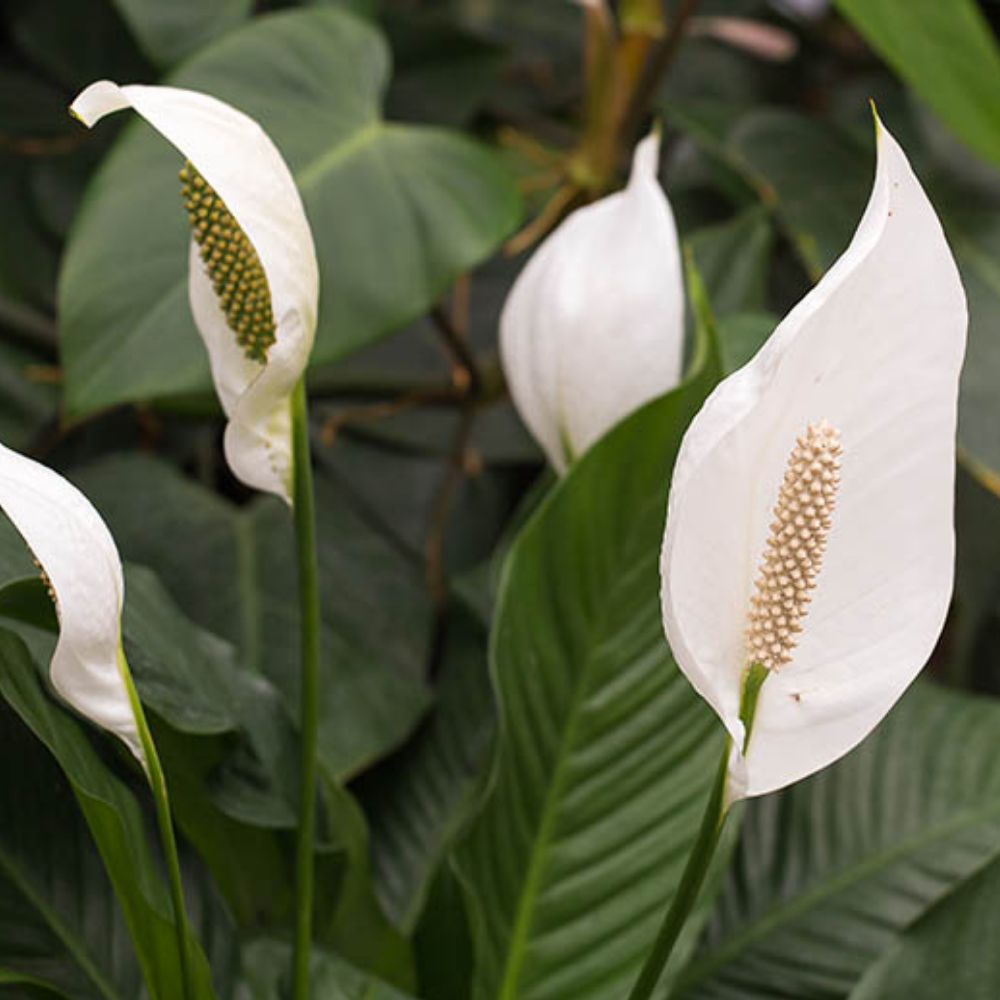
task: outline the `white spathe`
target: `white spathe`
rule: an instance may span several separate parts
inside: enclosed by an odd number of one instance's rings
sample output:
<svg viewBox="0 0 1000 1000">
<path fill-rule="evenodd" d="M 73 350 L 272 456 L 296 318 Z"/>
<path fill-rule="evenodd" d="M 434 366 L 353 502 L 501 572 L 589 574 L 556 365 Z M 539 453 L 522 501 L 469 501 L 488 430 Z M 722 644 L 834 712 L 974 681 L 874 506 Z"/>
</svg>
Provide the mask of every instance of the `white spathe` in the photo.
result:
<svg viewBox="0 0 1000 1000">
<path fill-rule="evenodd" d="M 60 631 L 50 666 L 50 679 L 57 693 L 82 715 L 121 738 L 145 767 L 145 759 L 124 673 L 127 669 L 121 650 L 120 626 L 124 589 L 120 558 L 112 536 L 97 511 L 77 488 L 52 470 L 0 444 L 0 506 L 24 540 L 47 579 L 54 596 Z"/>
<path fill-rule="evenodd" d="M 655 133 L 645 138 L 636 149 L 627 188 L 572 213 L 533 255 L 517 279 L 506 302 L 500 321 L 501 358 L 510 390 L 521 417 L 560 473 L 613 425 L 646 402 L 676 386 L 680 378 L 683 347 L 683 275 L 676 229 L 670 206 L 658 182 L 659 136 Z"/>
<path fill-rule="evenodd" d="M 226 321 L 193 238 L 190 246 L 189 295 L 195 322 L 208 351 L 216 390 L 229 422 L 224 439 L 227 460 L 235 475 L 249 486 L 277 494 L 290 503 L 292 467 L 290 397 L 309 360 L 317 320 L 319 277 L 313 240 L 300 197 L 290 171 L 272 141 L 253 119 L 210 95 L 171 87 L 149 86 L 121 86 L 101 80 L 84 89 L 70 109 L 89 128 L 107 114 L 130 107 L 137 111 L 190 161 L 220 197 L 257 251 L 270 289 L 277 336 L 264 364 L 247 358 Z"/>
<path fill-rule="evenodd" d="M 966 301 L 958 271 L 936 215 L 896 140 L 877 122 L 878 164 L 871 198 L 850 247 L 811 292 L 786 317 L 757 355 L 715 389 L 687 430 L 674 470 L 661 563 L 663 615 L 666 635 L 679 666 L 720 717 L 733 739 L 728 792 L 731 800 L 773 791 L 815 772 L 847 753 L 876 726 L 925 664 L 941 631 L 952 592 L 954 552 L 953 509 L 957 395 L 967 329 Z M 841 432 L 841 475 L 826 553 L 793 658 L 763 682 L 746 757 L 739 750 L 745 732 L 738 715 L 742 672 L 747 663 L 745 629 L 752 590 L 789 453 L 808 424 L 825 418 Z"/>
</svg>

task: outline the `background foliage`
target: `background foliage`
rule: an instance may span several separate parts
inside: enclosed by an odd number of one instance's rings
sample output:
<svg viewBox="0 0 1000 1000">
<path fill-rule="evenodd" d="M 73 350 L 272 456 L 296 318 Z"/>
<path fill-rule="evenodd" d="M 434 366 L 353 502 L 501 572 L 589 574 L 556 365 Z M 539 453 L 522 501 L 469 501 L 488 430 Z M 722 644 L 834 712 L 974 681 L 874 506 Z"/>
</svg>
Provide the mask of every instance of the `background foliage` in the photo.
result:
<svg viewBox="0 0 1000 1000">
<path fill-rule="evenodd" d="M 656 566 L 669 473 L 683 427 L 717 378 L 742 364 L 847 244 L 869 191 L 873 160 L 869 97 L 908 152 L 944 222 L 970 298 L 971 331 L 961 402 L 957 582 L 953 613 L 927 673 L 864 746 L 820 776 L 746 807 L 670 982 L 682 998 L 939 998 L 947 988 L 974 999 L 1000 996 L 994 940 L 1000 923 L 1000 102 L 999 6 L 970 0 L 708 0 L 670 4 L 668 23 L 687 27 L 641 125 L 658 118 L 666 133 L 662 178 L 717 320 L 697 324 L 686 383 L 619 425 L 556 485 L 507 400 L 495 350 L 498 310 L 524 258 L 524 227 L 547 212 L 581 132 L 580 9 L 562 0 L 212 0 L 0 0 L 0 439 L 64 471 L 106 517 L 128 566 L 124 644 L 162 751 L 182 837 L 205 996 L 272 1000 L 283 990 L 295 817 L 298 636 L 291 527 L 280 503 L 247 494 L 224 469 L 217 409 L 185 298 L 186 232 L 173 149 L 125 115 L 90 134 L 65 113 L 74 93 L 97 77 L 210 90 L 258 118 L 282 149 L 302 190 L 321 262 L 321 317 L 309 380 L 313 406 L 325 650 L 320 746 L 324 791 L 314 990 L 322 998 L 538 1000 L 620 997 L 635 974 L 693 837 L 722 733 L 675 667 L 660 632 Z M 0 996 L 117 1000 L 175 996 L 171 919 L 143 785 L 122 752 L 49 696 L 42 676 L 56 627 L 25 548 L 4 522 L 0 557 Z M 629 150 L 620 150 L 609 183 L 620 181 Z M 576 188 L 573 205 L 601 192 Z"/>
</svg>

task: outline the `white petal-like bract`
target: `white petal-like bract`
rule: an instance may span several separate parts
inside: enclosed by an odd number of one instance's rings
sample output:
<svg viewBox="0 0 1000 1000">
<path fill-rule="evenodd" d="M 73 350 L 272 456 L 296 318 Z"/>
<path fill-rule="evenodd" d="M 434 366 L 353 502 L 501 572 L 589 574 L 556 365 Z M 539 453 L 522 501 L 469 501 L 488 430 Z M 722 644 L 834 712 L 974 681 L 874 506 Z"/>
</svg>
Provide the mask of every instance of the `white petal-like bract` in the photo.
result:
<svg viewBox="0 0 1000 1000">
<path fill-rule="evenodd" d="M 52 470 L 0 444 L 0 506 L 24 540 L 40 568 L 54 598 L 60 629 L 50 668 L 50 678 L 57 693 L 83 716 L 120 737 L 141 762 L 145 763 L 137 725 L 123 672 L 127 670 L 121 650 L 120 625 L 124 588 L 120 558 L 112 536 L 97 511 L 77 488 Z"/>
<path fill-rule="evenodd" d="M 674 387 L 680 379 L 683 347 L 683 278 L 676 229 L 670 206 L 657 180 L 659 136 L 652 133 L 637 146 L 627 188 L 572 213 L 533 255 L 511 289 L 500 322 L 501 354 L 508 385 L 520 415 L 557 470 L 562 471 L 618 421 L 644 403 Z"/>
<path fill-rule="evenodd" d="M 81 92 L 70 109 L 89 127 L 111 112 L 132 107 L 178 149 L 217 193 L 256 251 L 269 286 L 276 338 L 268 351 L 266 364 L 247 357 L 230 329 L 194 240 L 190 246 L 189 293 L 194 319 L 207 348 L 216 390 L 229 421 L 225 437 L 226 458 L 236 476 L 247 485 L 276 494 L 291 502 L 290 396 L 307 363 L 314 337 L 318 305 L 318 269 L 311 232 L 296 185 L 285 162 L 271 140 L 255 121 L 222 101 L 202 93 L 164 86 L 119 86 L 109 81 L 98 81 Z"/>
<path fill-rule="evenodd" d="M 926 663 L 942 628 L 952 592 L 954 552 L 953 509 L 957 395 L 967 327 L 966 301 L 957 269 L 936 215 L 894 138 L 878 123 L 878 164 L 871 198 L 851 245 L 813 290 L 791 311 L 754 359 L 718 386 L 688 428 L 674 469 L 661 564 L 664 627 L 676 661 L 698 691 L 714 708 L 733 737 L 729 798 L 769 793 L 808 775 L 846 754 L 876 726 Z M 761 689 L 746 757 L 739 752 L 744 734 L 739 715 L 741 677 L 748 660 L 746 628 L 749 606 L 789 454 L 809 424 L 825 420 L 840 433 L 840 479 L 824 555 L 792 659 L 768 675 Z"/>
</svg>

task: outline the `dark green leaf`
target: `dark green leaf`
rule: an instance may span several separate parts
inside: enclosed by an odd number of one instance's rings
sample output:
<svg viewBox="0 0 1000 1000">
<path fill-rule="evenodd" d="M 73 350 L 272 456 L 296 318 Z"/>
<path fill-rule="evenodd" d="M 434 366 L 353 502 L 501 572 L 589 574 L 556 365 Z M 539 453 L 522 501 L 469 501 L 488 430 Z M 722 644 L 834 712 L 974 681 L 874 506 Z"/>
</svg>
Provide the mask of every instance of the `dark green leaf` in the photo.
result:
<svg viewBox="0 0 1000 1000">
<path fill-rule="evenodd" d="M 718 323 L 720 348 L 725 374 L 732 373 L 747 363 L 761 347 L 777 326 L 778 318 L 769 313 L 763 312 L 737 312 L 721 318 Z"/>
<path fill-rule="evenodd" d="M 706 285 L 714 313 L 721 318 L 735 312 L 762 311 L 766 304 L 767 281 L 774 239 L 771 222 L 766 211 L 758 205 L 726 222 L 697 230 L 691 237 L 690 242 L 695 261 Z"/>
<path fill-rule="evenodd" d="M 51 382 L 42 381 L 40 377 L 41 368 L 39 357 L 11 343 L 0 342 L 0 439 L 9 447 L 25 450 L 29 449 L 45 425 L 55 420 L 58 402 L 58 387 Z"/>
<path fill-rule="evenodd" d="M 0 968 L 0 988 L 5 996 L 13 995 L 15 999 L 21 997 L 42 998 L 42 1000 L 49 1000 L 53 997 L 64 998 L 64 1000 L 72 1000 L 71 997 L 53 984 L 44 982 L 34 977 L 23 975 L 8 969 Z M 18 992 L 12 994 L 8 992 L 16 987 Z"/>
<path fill-rule="evenodd" d="M 674 665 L 662 634 L 657 568 L 671 467 L 685 427 L 718 375 L 713 337 L 703 331 L 693 376 L 683 386 L 628 418 L 576 463 L 523 529 L 506 562 L 491 649 L 491 664 L 500 710 L 500 728 L 490 797 L 458 852 L 477 943 L 473 990 L 478 999 L 571 997 L 575 1000 L 623 995 L 637 973 L 693 841 L 723 740 L 712 716 Z M 694 303 L 704 328 L 703 301 Z"/>
<path fill-rule="evenodd" d="M 72 784 L 73 790 L 117 895 L 145 980 L 155 1000 L 174 1000 L 183 989 L 170 898 L 148 847 L 142 815 L 133 794 L 102 763 L 76 721 L 67 712 L 55 706 L 43 692 L 38 675 L 23 643 L 7 631 L 0 630 L 0 693 L 51 752 Z M 208 963 L 194 939 L 188 945 L 199 999 L 214 997 Z M 79 963 L 77 951 L 56 928 L 62 910 L 45 903 L 42 896 L 43 918 Z M 23 895 L 36 895 L 34 884 L 18 878 L 17 866 L 7 863 L 4 867 Z M 95 990 L 95 996 L 118 996 L 118 986 L 109 994 L 110 979 Z M 4 832 L 15 836 L 14 824 L 4 824 Z M 134 995 L 134 982 L 123 991 L 124 996 Z M 92 984 L 96 982 L 92 968 L 84 970 Z"/>
<path fill-rule="evenodd" d="M 235 645 L 241 668 L 264 676 L 278 689 L 293 720 L 299 712 L 299 610 L 291 516 L 282 503 L 261 497 L 242 509 L 230 504 L 154 460 L 136 455 L 113 458 L 81 472 L 75 479 L 105 516 L 125 557 L 153 569 L 189 618 Z M 341 492 L 320 476 L 317 481 L 317 511 L 323 622 L 322 640 L 325 669 L 322 690 L 320 749 L 325 768 L 337 778 L 349 777 L 386 753 L 408 735 L 428 705 L 429 693 L 422 678 L 430 643 L 431 611 L 420 566 L 402 547 L 380 534 Z"/>
<path fill-rule="evenodd" d="M 993 1000 L 1000 995 L 1000 949 L 994 946 L 1000 938 L 1000 861 L 994 860 L 926 914 L 868 971 L 850 996 L 850 1000 L 936 1000 L 949 995 L 965 1000 Z"/>
<path fill-rule="evenodd" d="M 201 0 L 173 0 L 168 4 L 152 0 L 113 0 L 114 4 L 127 24 L 150 62 L 162 69 L 169 68 L 201 46 L 237 26 L 250 15 L 254 0 L 215 0 L 211 3 L 205 3 Z"/>
<path fill-rule="evenodd" d="M 332 953 L 317 948 L 313 950 L 310 974 L 310 990 L 313 997 L 323 1000 L 409 1000 L 408 995 L 381 980 L 359 970 Z M 247 1000 L 282 1000 L 287 994 L 286 973 L 290 960 L 289 947 L 283 943 L 262 939 L 248 945 L 244 950 L 243 979 Z"/>
<path fill-rule="evenodd" d="M 980 481 L 960 469 L 956 484 L 956 553 L 955 606 L 949 623 L 951 643 L 946 667 L 948 679 L 953 682 L 1000 694 L 1000 647 L 991 639 L 990 624 L 999 620 L 1000 606 L 1000 496 L 986 489 Z"/>
<path fill-rule="evenodd" d="M 779 998 L 845 997 L 864 970 L 912 921 L 995 854 L 1000 837 L 1000 705 L 923 683 L 908 694 L 860 748 L 829 769 L 780 793 L 751 801 L 746 810 L 741 843 L 701 951 L 682 979 L 681 995 L 687 1000 L 768 1000 Z"/>
<path fill-rule="evenodd" d="M 124 23 L 109 0 L 73 0 L 72 4 L 59 0 L 11 0 L 3 5 L 2 13 L 10 36 L 22 51 L 52 79 L 70 92 L 64 95 L 69 99 L 73 92 L 102 77 L 131 82 L 145 80 L 150 69 L 136 48 Z"/>
<path fill-rule="evenodd" d="M 4 221 L 4 238 L 0 243 L 0 296 L 15 303 L 41 310 L 51 310 L 54 300 L 57 259 L 56 249 L 47 238 L 40 220 L 33 208 L 29 187 L 30 179 L 28 164 L 21 158 L 0 150 L 0 216 Z"/>
<path fill-rule="evenodd" d="M 423 729 L 402 755 L 387 763 L 363 788 L 362 794 L 369 800 L 373 828 L 372 851 L 379 896 L 386 911 L 401 928 L 410 932 L 418 919 L 438 865 L 467 814 L 485 764 L 494 729 L 494 713 L 486 666 L 486 631 L 468 610 L 458 607 L 450 617 L 438 680 L 437 704 Z"/>
<path fill-rule="evenodd" d="M 83 818 L 58 767 L 32 733 L 7 705 L 0 701 L 0 744 L 3 758 L 9 764 L 0 771 L 0 810 L 6 819 L 0 826 L 0 966 L 5 967 L 0 983 L 19 983 L 18 976 L 40 977 L 74 1000 L 121 1000 L 137 996 L 140 977 L 125 924 Z M 23 669 L 34 671 L 29 662 Z"/>
</svg>

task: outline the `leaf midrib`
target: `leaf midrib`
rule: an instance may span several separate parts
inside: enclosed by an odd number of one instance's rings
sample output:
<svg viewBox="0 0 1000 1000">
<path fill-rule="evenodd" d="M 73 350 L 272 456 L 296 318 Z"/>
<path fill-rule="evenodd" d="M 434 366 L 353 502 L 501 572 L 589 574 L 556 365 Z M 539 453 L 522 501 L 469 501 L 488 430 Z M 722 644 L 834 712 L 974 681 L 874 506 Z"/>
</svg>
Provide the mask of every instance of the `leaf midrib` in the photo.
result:
<svg viewBox="0 0 1000 1000">
<path fill-rule="evenodd" d="M 340 163 L 357 154 L 360 150 L 379 137 L 385 128 L 385 123 L 380 117 L 374 116 L 347 133 L 337 144 L 327 148 L 298 171 L 293 171 L 293 176 L 301 192 L 305 192 Z"/>
<path fill-rule="evenodd" d="M 678 987 L 679 996 L 702 983 L 744 951 L 790 921 L 870 875 L 888 867 L 896 861 L 954 833 L 970 829 L 1000 814 L 1000 801 L 994 801 L 987 807 L 978 809 L 972 808 L 962 810 L 948 822 L 932 826 L 848 866 L 829 879 L 820 881 L 809 890 L 790 899 L 767 907 L 747 928 L 701 962 L 694 963 L 687 974 L 682 977 Z"/>
<path fill-rule="evenodd" d="M 539 824 L 533 842 L 534 847 L 520 896 L 514 928 L 510 941 L 504 976 L 498 994 L 498 1000 L 515 1000 L 517 985 L 526 954 L 527 941 L 533 920 L 545 859 L 547 855 L 558 805 L 561 801 L 569 750 L 575 739 L 583 693 L 587 687 L 595 656 L 587 654 L 569 706 L 570 716 L 559 745 Z M 600 618 L 604 617 L 603 609 Z"/>
<path fill-rule="evenodd" d="M 575 686 L 569 707 L 570 717 L 559 745 L 539 824 L 533 842 L 535 847 L 519 899 L 514 929 L 511 936 L 504 976 L 496 1000 L 516 1000 L 516 988 L 525 957 L 528 936 L 533 921 L 535 901 L 539 892 L 543 866 L 547 853 L 558 806 L 561 801 L 569 750 L 574 743 L 584 694 L 589 688 L 589 682 L 594 663 L 601 658 L 593 653 L 601 644 L 591 641 L 594 636 L 606 636 L 607 602 L 602 602 L 586 634 L 588 652 L 579 674 L 579 683 Z M 630 566 L 628 556 L 635 537 L 643 533 L 634 529 L 622 543 L 619 550 L 624 557 L 619 564 Z M 639 516 L 632 525 L 644 524 L 644 517 Z M 512 563 L 511 574 L 516 570 Z"/>
<path fill-rule="evenodd" d="M 103 996 L 110 1000 L 124 1000 L 93 962 L 86 949 L 76 938 L 72 932 L 34 889 L 30 882 L 21 876 L 17 866 L 11 859 L 4 848 L 0 846 L 0 867 L 53 933 L 66 948 L 79 967 Z"/>
</svg>

